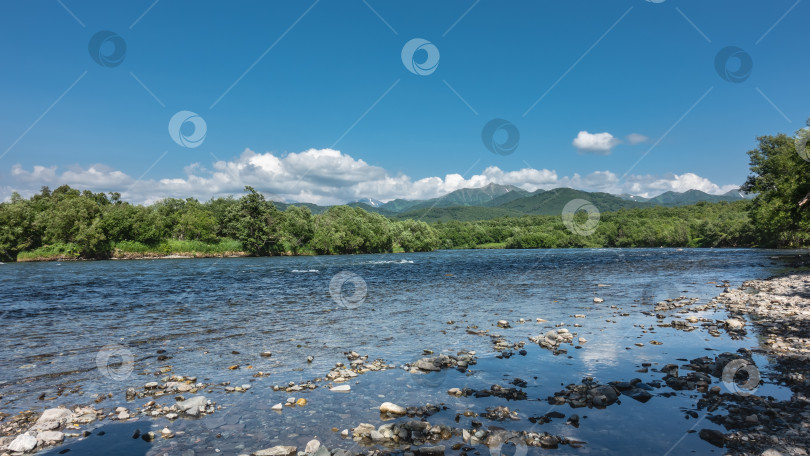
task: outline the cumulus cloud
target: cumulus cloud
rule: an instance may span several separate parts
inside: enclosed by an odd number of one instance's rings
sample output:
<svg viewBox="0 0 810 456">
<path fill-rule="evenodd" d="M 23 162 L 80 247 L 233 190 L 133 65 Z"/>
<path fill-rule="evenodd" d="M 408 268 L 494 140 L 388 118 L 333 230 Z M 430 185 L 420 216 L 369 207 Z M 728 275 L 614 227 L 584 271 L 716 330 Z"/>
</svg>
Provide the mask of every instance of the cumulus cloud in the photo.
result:
<svg viewBox="0 0 810 456">
<path fill-rule="evenodd" d="M 622 141 L 607 132 L 597 133 L 593 134 L 583 130 L 579 132 L 576 138 L 572 141 L 572 145 L 578 149 L 582 153 L 594 153 L 604 155 L 610 154 L 613 148 Z"/>
<path fill-rule="evenodd" d="M 636 195 L 646 197 L 652 197 L 667 191 L 682 192 L 693 189 L 702 191 L 711 194 L 722 194 L 739 188 L 739 185 L 718 185 L 705 178 L 692 173 L 686 173 L 682 174 L 668 174 L 658 177 L 649 175 L 639 176 L 627 176 L 628 183 L 627 192 Z"/>
<path fill-rule="evenodd" d="M 217 161 L 207 167 L 197 162 L 184 167 L 184 175 L 160 179 L 139 179 L 99 163 L 85 168 L 72 166 L 62 170 L 55 166 L 33 166 L 30 170 L 15 164 L 10 171 L 11 179 L 0 188 L 0 200 L 7 199 L 13 190 L 27 196 L 45 185 L 53 187 L 64 184 L 77 188 L 106 192 L 121 192 L 123 199 L 138 203 L 150 203 L 166 197 L 185 198 L 191 196 L 203 200 L 213 197 L 241 194 L 245 185 L 252 186 L 273 200 L 287 202 L 308 202 L 325 205 L 345 203 L 368 197 L 386 201 L 397 198 L 412 199 L 426 199 L 440 196 L 458 189 L 482 187 L 491 183 L 516 186 L 528 191 L 566 187 L 617 194 L 626 193 L 647 197 L 671 190 L 679 192 L 694 189 L 716 194 L 735 189 L 734 185 L 721 186 L 693 173 L 662 175 L 631 175 L 622 180 L 612 171 L 598 171 L 585 175 L 559 176 L 555 170 L 526 168 L 507 172 L 495 166 L 486 167 L 481 173 L 467 177 L 457 174 L 451 174 L 414 179 L 404 174 L 393 175 L 383 168 L 333 149 L 313 149 L 281 156 L 270 153 L 257 153 L 247 148 L 241 155 L 229 161 Z"/>
<path fill-rule="evenodd" d="M 626 136 L 626 138 L 627 142 L 632 145 L 635 145 L 646 142 L 650 139 L 646 136 L 641 134 L 636 133 L 632 133 Z"/>
</svg>

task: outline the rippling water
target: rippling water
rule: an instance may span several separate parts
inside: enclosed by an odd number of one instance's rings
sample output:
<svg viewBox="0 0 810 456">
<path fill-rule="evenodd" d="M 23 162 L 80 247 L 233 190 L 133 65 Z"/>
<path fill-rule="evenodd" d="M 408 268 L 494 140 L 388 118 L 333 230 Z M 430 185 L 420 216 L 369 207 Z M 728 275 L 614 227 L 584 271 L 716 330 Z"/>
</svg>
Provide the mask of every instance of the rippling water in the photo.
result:
<svg viewBox="0 0 810 456">
<path fill-rule="evenodd" d="M 730 281 L 735 288 L 744 280 L 766 277 L 784 266 L 778 258 L 791 252 L 754 250 L 574 249 L 514 251 L 444 251 L 420 254 L 41 263 L 0 264 L 0 326 L 4 342 L 0 348 L 0 411 L 11 413 L 26 409 L 92 403 L 93 394 L 113 392 L 114 398 L 100 404 L 105 407 L 141 405 L 144 400 L 126 404 L 123 391 L 155 379 L 154 372 L 162 366 L 171 365 L 174 374 L 196 376 L 207 383 L 253 384 L 245 394 L 206 394 L 224 409 L 200 420 L 179 420 L 170 427 L 187 433 L 152 445 L 151 452 L 177 454 L 190 449 L 200 454 L 248 452 L 279 444 L 303 445 L 315 435 L 330 446 L 351 447 L 329 429 L 352 427 L 364 421 L 380 425 L 377 407 L 386 399 L 405 406 L 444 402 L 451 409 L 429 418 L 431 422 L 451 422 L 456 413 L 467 409 L 479 412 L 504 400 L 448 397 L 446 390 L 452 387 L 486 387 L 518 376 L 529 381 L 529 400 L 507 404 L 525 417 L 550 411 L 546 397 L 589 374 L 604 382 L 638 377 L 661 380 L 661 374 L 635 374 L 640 362 L 666 363 L 707 354 L 706 348 L 731 351 L 755 345 L 756 340 L 732 341 L 728 337 L 714 338 L 701 331 L 685 333 L 663 328 L 652 334 L 642 334 L 635 324 L 655 325 L 655 318 L 641 314 L 659 300 L 683 295 L 699 297 L 704 303 L 721 291 L 713 282 Z M 645 405 L 628 399 L 609 409 L 577 411 L 588 416 L 578 430 L 555 421 L 536 429 L 587 441 L 585 448 L 557 450 L 580 454 L 625 454 L 633 448 L 663 454 L 684 436 L 672 454 L 710 451 L 714 448 L 687 432 L 696 422 L 684 419 L 684 410 L 694 410 L 695 392 L 683 392 L 672 398 L 656 397 Z M 426 348 L 435 351 L 477 350 L 480 362 L 466 375 L 453 370 L 417 377 L 399 369 L 360 375 L 349 394 L 337 395 L 321 388 L 306 394 L 311 405 L 275 414 L 269 408 L 289 396 L 272 390 L 272 385 L 321 377 L 351 349 L 398 365 L 418 359 Z M 528 355 L 496 360 L 489 338 L 467 334 L 468 325 L 497 331 L 515 342 L 543 333 L 561 322 L 589 342 L 559 357 L 528 343 Z M 118 379 L 96 366 L 100 349 L 120 345 L 134 357 L 134 372 Z M 344 300 L 333 299 L 329 282 L 342 271 L 357 275 L 342 288 Z M 143 418 L 146 427 L 162 428 L 168 421 Z M 524 429 L 532 427 L 524 420 L 497 426 Z M 513 322 L 511 330 L 493 327 L 500 318 Z M 778 387 L 765 385 L 768 394 L 785 394 Z M 260 370 L 272 375 L 254 380 L 251 374 Z M 661 347 L 647 344 L 651 338 L 665 342 Z M 350 299 L 365 288 L 365 300 Z M 234 363 L 254 369 L 228 370 Z M 158 361 L 158 349 L 171 359 Z M 272 358 L 258 356 L 269 349 Z M 562 413 L 575 413 L 563 405 Z M 597 295 L 606 301 L 594 304 Z"/>
</svg>

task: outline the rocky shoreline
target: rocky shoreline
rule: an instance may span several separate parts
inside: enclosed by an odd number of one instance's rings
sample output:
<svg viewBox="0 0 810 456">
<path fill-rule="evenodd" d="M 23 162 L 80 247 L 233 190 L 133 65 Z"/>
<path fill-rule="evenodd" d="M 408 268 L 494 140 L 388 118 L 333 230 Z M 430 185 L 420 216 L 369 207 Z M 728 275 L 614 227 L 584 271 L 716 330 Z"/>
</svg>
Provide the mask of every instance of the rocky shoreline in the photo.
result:
<svg viewBox="0 0 810 456">
<path fill-rule="evenodd" d="M 745 281 L 739 289 L 727 289 L 711 303 L 723 307 L 732 317 L 733 324 L 727 328 L 732 337 L 742 337 L 753 331 L 761 343 L 752 351 L 768 356 L 775 370 L 769 381 L 789 387 L 793 394 L 790 399 L 781 401 L 756 395 L 756 389 L 762 382 L 759 371 L 750 363 L 744 361 L 732 366 L 726 365 L 723 381 L 742 386 L 736 393 L 723 395 L 722 400 L 729 415 L 709 418 L 731 431 L 724 436 L 726 445 L 741 454 L 767 454 L 805 455 L 810 449 L 810 315 L 810 272 L 791 274 L 766 280 Z"/>
<path fill-rule="evenodd" d="M 516 378 L 507 385 L 496 384 L 484 389 L 453 387 L 446 391 L 448 398 L 498 398 L 506 403 L 475 412 L 469 409 L 456 412 L 455 424 L 431 423 L 429 417 L 448 408 L 445 404 L 379 404 L 381 424 L 355 423 L 331 429 L 347 444 L 331 449 L 317 439 L 310 440 L 304 449 L 291 445 L 280 445 L 241 454 L 263 456 L 339 456 L 388 454 L 419 455 L 464 454 L 482 451 L 480 445 L 499 450 L 504 445 L 526 448 L 584 447 L 587 443 L 572 437 L 545 432 L 537 427 L 556 419 L 576 429 L 587 416 L 556 411 L 529 417 L 525 430 L 509 430 L 497 424 L 523 420 L 506 402 L 536 400 L 572 409 L 601 409 L 620 403 L 623 397 L 645 404 L 654 396 L 669 397 L 680 391 L 693 391 L 699 394 L 694 411 L 687 411 L 687 416 L 698 420 L 692 431 L 700 438 L 734 455 L 804 455 L 810 446 L 810 362 L 810 274 L 804 273 L 746 282 L 736 290 L 721 282 L 724 292 L 706 304 L 684 296 L 655 303 L 648 313 L 658 319 L 657 327 L 680 331 L 702 331 L 719 338 L 723 333 L 735 339 L 758 335 L 760 344 L 752 349 L 676 361 L 660 366 L 644 362 L 636 371 L 649 377 L 601 382 L 589 376 L 543 399 L 527 396 L 526 381 Z M 206 384 L 191 376 L 172 375 L 168 372 L 138 388 L 129 387 L 122 395 L 128 402 L 145 401 L 142 406 L 99 409 L 89 406 L 49 408 L 40 414 L 30 410 L 13 416 L 0 413 L 0 455 L 29 454 L 90 436 L 92 427 L 101 421 L 128 422 L 162 419 L 168 423 L 159 432 L 137 430 L 132 438 L 149 442 L 176 437 L 171 425 L 175 420 L 202 419 L 223 409 L 205 393 L 245 393 L 254 385 Z M 300 395 L 321 387 L 336 394 L 352 392 L 348 382 L 363 374 L 399 368 L 412 375 L 434 375 L 449 368 L 464 372 L 477 363 L 476 352 L 463 350 L 435 356 L 427 349 L 421 359 L 398 366 L 354 352 L 346 352 L 347 363 L 339 362 L 322 377 L 269 387 L 274 391 Z M 578 323 L 566 329 L 559 324 L 524 341 L 513 342 L 497 333 L 469 326 L 465 333 L 489 337 L 499 360 L 509 359 L 514 353 L 525 356 L 527 341 L 556 355 L 567 355 L 566 345 L 578 349 L 588 341 L 573 331 L 582 326 Z M 768 356 L 774 369 L 766 374 L 768 382 L 789 387 L 793 394 L 787 401 L 755 394 L 764 381 L 752 358 L 753 354 Z M 271 408 L 281 414 L 284 409 L 307 406 L 307 398 L 291 396 Z M 512 325 L 548 323 L 539 317 L 533 322 L 522 318 L 514 321 L 498 320 L 492 330 L 507 329 Z M 704 315 L 709 310 L 724 311 L 729 317 L 716 321 Z M 703 418 L 724 428 L 725 432 L 699 426 Z M 642 333 L 650 337 L 654 327 L 641 327 Z M 587 317 L 579 314 L 571 316 L 578 322 Z M 617 316 L 629 316 L 614 306 Z M 594 304 L 601 304 L 603 299 L 594 297 Z M 272 353 L 262 352 L 261 357 L 272 357 Z M 256 379 L 268 375 L 257 371 Z"/>
</svg>

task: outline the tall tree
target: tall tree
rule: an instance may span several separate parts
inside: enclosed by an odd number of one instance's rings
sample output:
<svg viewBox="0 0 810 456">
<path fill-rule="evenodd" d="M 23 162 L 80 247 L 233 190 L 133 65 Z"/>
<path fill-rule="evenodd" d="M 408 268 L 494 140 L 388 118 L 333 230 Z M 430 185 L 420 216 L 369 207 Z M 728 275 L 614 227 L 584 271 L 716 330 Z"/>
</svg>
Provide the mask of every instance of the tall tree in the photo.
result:
<svg viewBox="0 0 810 456">
<path fill-rule="evenodd" d="M 750 214 L 753 225 L 759 234 L 762 245 L 769 246 L 784 247 L 806 245 L 810 238 L 810 206 L 807 202 L 810 197 L 810 161 L 806 150 L 797 150 L 797 145 L 803 145 L 797 138 L 807 137 L 807 130 L 800 130 L 794 138 L 781 133 L 775 136 L 763 136 L 758 138 L 758 147 L 748 152 L 751 173 L 742 188 L 746 192 L 755 194 Z M 810 119 L 807 124 L 810 128 Z"/>
<path fill-rule="evenodd" d="M 241 197 L 236 204 L 230 207 L 228 217 L 230 227 L 229 231 L 241 242 L 245 250 L 254 255 L 261 255 L 271 253 L 275 251 L 279 241 L 279 225 L 281 221 L 280 213 L 271 202 L 266 201 L 263 195 L 250 186 L 245 186 L 247 194 Z"/>
</svg>

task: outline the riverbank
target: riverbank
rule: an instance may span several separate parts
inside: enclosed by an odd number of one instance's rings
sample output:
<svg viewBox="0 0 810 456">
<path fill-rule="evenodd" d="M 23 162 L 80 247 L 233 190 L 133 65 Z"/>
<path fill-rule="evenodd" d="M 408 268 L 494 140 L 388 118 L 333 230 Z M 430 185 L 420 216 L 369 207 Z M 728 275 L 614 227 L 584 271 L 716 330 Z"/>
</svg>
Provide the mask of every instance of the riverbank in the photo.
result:
<svg viewBox="0 0 810 456">
<path fill-rule="evenodd" d="M 767 356 L 775 369 L 767 379 L 762 379 L 760 371 L 751 363 L 744 361 L 724 368 L 722 381 L 735 386 L 734 394 L 723 395 L 722 400 L 729 415 L 709 418 L 731 431 L 724 436 L 726 445 L 744 454 L 758 454 L 768 450 L 775 450 L 787 455 L 804 455 L 810 447 L 810 273 L 802 272 L 764 280 L 745 281 L 738 289 L 728 289 L 713 302 L 725 309 L 731 317 L 725 323 L 729 334 L 736 338 L 750 336 L 758 338 L 759 346 L 752 351 Z M 757 396 L 756 389 L 766 380 L 789 387 L 793 394 L 789 401 Z"/>
</svg>

